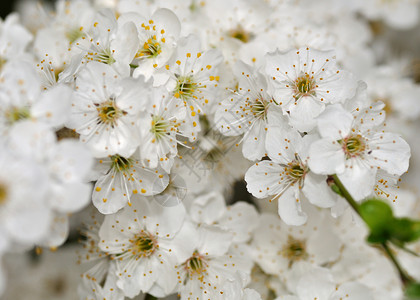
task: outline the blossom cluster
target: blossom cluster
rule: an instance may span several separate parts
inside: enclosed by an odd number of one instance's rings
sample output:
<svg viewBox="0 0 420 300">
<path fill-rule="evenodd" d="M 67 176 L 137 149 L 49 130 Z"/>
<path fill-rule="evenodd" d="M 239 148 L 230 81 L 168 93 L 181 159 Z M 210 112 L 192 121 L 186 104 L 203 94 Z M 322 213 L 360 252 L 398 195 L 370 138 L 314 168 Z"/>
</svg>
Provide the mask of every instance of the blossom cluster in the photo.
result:
<svg viewBox="0 0 420 300">
<path fill-rule="evenodd" d="M 78 290 L 79 298 L 117 300 L 145 295 L 147 299 L 177 295 L 182 299 L 294 300 L 331 299 L 403 299 L 402 284 L 394 267 L 383 254 L 365 243 L 369 230 L 337 189 L 338 181 L 358 204 L 370 198 L 381 198 L 392 207 L 396 216 L 417 218 L 420 213 L 414 190 L 400 185 L 400 177 L 408 171 L 411 150 L 406 140 L 414 140 L 416 122 L 420 116 L 420 88 L 413 73 L 404 72 L 410 57 L 398 58 L 380 50 L 384 43 L 375 31 L 376 26 L 405 30 L 416 26 L 418 19 L 418 1 L 344 1 L 172 0 L 122 0 L 116 1 L 60 0 L 52 7 L 22 3 L 22 12 L 9 15 L 0 26 L 0 254 L 37 247 L 58 248 L 69 236 L 69 216 L 92 205 L 94 209 L 84 228 L 79 263 L 87 263 Z M 419 262 L 398 249 L 408 275 L 420 281 Z M 236 201 L 232 185 L 245 179 L 250 201 Z M 412 243 L 410 252 L 419 252 L 420 243 Z"/>
</svg>

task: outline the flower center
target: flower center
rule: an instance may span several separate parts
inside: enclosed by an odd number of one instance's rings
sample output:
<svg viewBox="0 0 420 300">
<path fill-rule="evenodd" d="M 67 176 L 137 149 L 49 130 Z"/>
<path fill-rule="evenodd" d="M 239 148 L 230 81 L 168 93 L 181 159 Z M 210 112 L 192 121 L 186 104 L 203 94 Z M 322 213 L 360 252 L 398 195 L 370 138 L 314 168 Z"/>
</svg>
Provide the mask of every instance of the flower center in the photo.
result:
<svg viewBox="0 0 420 300">
<path fill-rule="evenodd" d="M 315 84 L 312 78 L 310 78 L 308 74 L 298 77 L 295 81 L 295 94 L 294 96 L 296 100 L 302 97 L 303 96 L 313 95 L 315 94 L 314 90 Z"/>
<path fill-rule="evenodd" d="M 0 184 L 0 205 L 5 203 L 8 195 L 7 186 L 1 183 Z"/>
<path fill-rule="evenodd" d="M 223 150 L 218 147 L 213 147 L 212 149 L 208 151 L 208 153 L 204 156 L 203 160 L 210 163 L 215 163 L 219 162 L 224 155 Z"/>
<path fill-rule="evenodd" d="M 89 59 L 87 60 L 97 61 L 106 64 L 111 65 L 117 61 L 112 57 L 113 51 L 111 52 L 112 51 L 108 49 L 104 49 L 99 52 L 87 52 L 89 53 L 85 56 Z"/>
<path fill-rule="evenodd" d="M 250 41 L 252 37 L 251 33 L 248 32 L 244 30 L 244 28 L 240 25 L 235 29 L 233 29 L 228 32 L 228 36 L 239 40 L 243 42 L 244 43 L 246 43 Z"/>
<path fill-rule="evenodd" d="M 195 251 L 192 257 L 189 258 L 185 264 L 185 267 L 190 277 L 194 275 L 199 275 L 206 271 L 207 263 L 203 256 L 201 255 L 196 251 Z"/>
<path fill-rule="evenodd" d="M 373 101 L 375 102 L 381 102 L 385 105 L 383 109 L 385 112 L 387 116 L 394 112 L 395 111 L 392 105 L 392 101 L 389 100 L 391 99 L 385 98 L 378 98 Z"/>
<path fill-rule="evenodd" d="M 73 28 L 65 33 L 65 35 L 71 45 L 73 43 L 80 38 L 82 38 L 84 35 L 83 31 L 79 28 Z"/>
<path fill-rule="evenodd" d="M 197 257 L 194 257 L 190 259 L 189 264 L 190 268 L 194 271 L 201 270 L 203 267 L 203 263 L 201 259 Z"/>
<path fill-rule="evenodd" d="M 351 135 L 343 139 L 338 141 L 342 146 L 342 148 L 346 155 L 347 160 L 348 159 L 362 155 L 365 152 L 366 148 L 366 144 L 362 136 L 360 135 Z"/>
<path fill-rule="evenodd" d="M 200 6 L 204 6 L 205 4 L 204 0 L 203 2 L 202 0 L 199 4 L 195 3 L 198 1 L 194 0 L 193 0 L 189 6 L 190 7 L 188 7 L 191 12 L 194 12 L 198 10 Z"/>
<path fill-rule="evenodd" d="M 132 254 L 138 257 L 147 257 L 153 254 L 158 247 L 157 242 L 154 236 L 147 232 L 143 232 L 138 235 L 136 235 L 133 245 L 132 250 Z"/>
<path fill-rule="evenodd" d="M 254 103 L 252 104 L 250 104 L 250 109 L 252 113 L 255 118 L 265 118 L 268 106 L 269 103 L 266 101 L 262 99 L 256 99 Z"/>
<path fill-rule="evenodd" d="M 118 155 L 115 155 L 111 156 L 111 158 L 112 164 L 111 162 L 111 167 L 117 171 L 127 171 L 132 165 L 132 159 L 123 157 Z"/>
<path fill-rule="evenodd" d="M 63 71 L 64 71 L 64 67 L 59 67 L 61 68 L 54 68 L 52 71 L 54 75 L 55 81 L 56 82 L 58 82 L 60 73 Z"/>
<path fill-rule="evenodd" d="M 63 139 L 79 139 L 80 136 L 75 130 L 64 127 L 55 132 L 58 140 L 59 141 Z"/>
<path fill-rule="evenodd" d="M 113 128 L 116 124 L 116 120 L 117 121 L 119 117 L 126 114 L 127 113 L 123 111 L 116 107 L 114 99 L 111 99 L 101 104 L 97 104 L 97 108 L 99 120 L 98 124 L 104 124 L 111 125 Z"/>
<path fill-rule="evenodd" d="M 289 245 L 289 248 L 287 249 L 287 253 L 289 257 L 301 257 L 304 253 L 305 251 L 303 246 L 301 242 L 294 242 L 293 244 Z"/>
<path fill-rule="evenodd" d="M 295 164 L 290 167 L 288 171 L 290 177 L 294 178 L 295 179 L 299 179 L 303 177 L 305 173 L 305 171 L 299 164 Z"/>
<path fill-rule="evenodd" d="M 156 35 L 153 35 L 153 36 L 149 38 L 137 52 L 135 57 L 138 58 L 152 58 L 157 56 L 162 52 L 161 48 L 161 44 L 157 41 Z"/>
<path fill-rule="evenodd" d="M 30 118 L 30 112 L 28 107 L 13 107 L 5 112 L 6 119 L 10 125 L 18 121 Z"/>
<path fill-rule="evenodd" d="M 158 203 L 165 207 L 170 207 L 175 206 L 182 202 L 185 198 L 187 194 L 187 189 L 186 184 L 182 177 L 178 175 L 173 175 L 173 173 L 170 177 L 169 182 L 166 188 L 159 194 L 153 197 Z"/>
<path fill-rule="evenodd" d="M 287 175 L 288 179 L 289 182 L 293 183 L 301 181 L 305 176 L 308 171 L 308 169 L 301 161 L 297 154 L 295 156 L 295 160 L 292 161 L 285 166 L 285 175 Z"/>
<path fill-rule="evenodd" d="M 304 241 L 294 239 L 293 237 L 289 235 L 288 238 L 287 244 L 282 248 L 281 253 L 283 256 L 289 260 L 289 269 L 293 264 L 294 262 L 299 260 L 304 259 L 307 257 L 306 246 Z"/>
<path fill-rule="evenodd" d="M 195 92 L 197 91 L 199 87 L 197 83 L 195 82 L 194 81 L 192 76 L 180 76 L 176 74 L 175 75 L 178 80 L 177 85 L 174 91 L 174 95 L 177 99 L 178 98 L 188 99 L 193 97 Z"/>
<path fill-rule="evenodd" d="M 7 59 L 4 58 L 0 56 L 0 71 L 7 62 Z"/>
<path fill-rule="evenodd" d="M 151 129 L 150 131 L 154 134 L 157 140 L 158 140 L 164 136 L 166 135 L 169 125 L 168 121 L 167 121 L 161 117 L 157 116 L 153 116 L 152 120 Z"/>
</svg>

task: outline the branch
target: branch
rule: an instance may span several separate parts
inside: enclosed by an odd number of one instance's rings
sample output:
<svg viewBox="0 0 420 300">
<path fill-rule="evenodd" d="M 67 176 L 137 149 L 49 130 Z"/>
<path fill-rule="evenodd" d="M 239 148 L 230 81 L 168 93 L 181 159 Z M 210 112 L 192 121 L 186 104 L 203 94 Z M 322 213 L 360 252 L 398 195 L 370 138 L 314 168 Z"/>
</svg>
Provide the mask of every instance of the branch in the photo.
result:
<svg viewBox="0 0 420 300">
<path fill-rule="evenodd" d="M 405 287 L 409 284 L 413 283 L 413 281 L 410 277 L 401 266 L 389 247 L 387 241 L 380 244 L 385 252 L 392 262 L 397 270 L 402 283 Z M 360 213 L 360 207 L 358 203 L 354 199 L 342 183 L 335 173 L 332 177 L 336 186 L 339 188 L 341 196 L 345 199 L 348 203 L 361 218 L 361 219 L 365 221 Z"/>
<path fill-rule="evenodd" d="M 146 294 L 144 300 L 158 300 L 158 298 L 153 296 L 149 294 Z"/>
</svg>

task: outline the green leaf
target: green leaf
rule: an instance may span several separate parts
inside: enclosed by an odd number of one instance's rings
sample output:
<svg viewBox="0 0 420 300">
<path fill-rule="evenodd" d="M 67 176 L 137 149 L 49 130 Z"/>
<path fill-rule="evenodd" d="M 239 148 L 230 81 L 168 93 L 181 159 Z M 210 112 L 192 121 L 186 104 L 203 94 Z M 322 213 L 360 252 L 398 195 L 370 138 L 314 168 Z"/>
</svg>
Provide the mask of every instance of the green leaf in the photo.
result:
<svg viewBox="0 0 420 300">
<path fill-rule="evenodd" d="M 158 298 L 153 296 L 149 294 L 146 294 L 144 300 L 157 300 Z"/>
<path fill-rule="evenodd" d="M 395 218 L 392 223 L 389 227 L 390 234 L 392 238 L 404 243 L 408 242 L 412 242 L 420 238 L 420 222 L 412 220 L 408 218 L 398 218 L 400 219 Z"/>
<path fill-rule="evenodd" d="M 420 239 L 420 221 L 414 221 L 414 223 L 412 225 L 413 234 L 415 239 L 416 240 Z"/>
<path fill-rule="evenodd" d="M 389 229 L 394 220 L 392 210 L 388 204 L 380 200 L 372 199 L 373 200 L 368 200 L 361 204 L 359 210 L 361 216 L 368 226 L 371 232 L 371 240 L 379 240 L 382 242 L 389 238 Z"/>
<path fill-rule="evenodd" d="M 384 232 L 380 234 L 376 234 L 376 235 L 371 233 L 367 238 L 367 242 L 369 243 L 376 244 L 380 244 L 386 242 L 389 238 L 389 236 L 387 232 Z"/>
<path fill-rule="evenodd" d="M 335 184 L 331 184 L 330 189 L 331 187 L 332 191 L 341 196 L 343 196 L 339 187 Z"/>
<path fill-rule="evenodd" d="M 406 297 L 411 300 L 419 300 L 420 298 L 420 283 L 412 283 L 408 285 L 405 292 Z"/>
<path fill-rule="evenodd" d="M 369 199 L 361 204 L 359 208 L 360 215 L 370 229 L 370 234 L 367 240 L 371 243 L 382 243 L 387 240 L 391 240 L 403 247 L 405 243 L 416 241 L 420 238 L 420 221 L 414 220 L 407 218 L 394 218 L 391 207 L 386 202 L 375 199 Z"/>
</svg>

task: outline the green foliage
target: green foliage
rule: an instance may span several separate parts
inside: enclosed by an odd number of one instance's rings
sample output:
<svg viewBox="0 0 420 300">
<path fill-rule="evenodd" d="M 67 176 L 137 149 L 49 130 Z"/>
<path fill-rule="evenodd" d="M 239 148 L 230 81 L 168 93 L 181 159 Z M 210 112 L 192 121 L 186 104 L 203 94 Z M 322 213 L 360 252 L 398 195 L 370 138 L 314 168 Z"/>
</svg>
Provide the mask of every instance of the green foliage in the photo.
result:
<svg viewBox="0 0 420 300">
<path fill-rule="evenodd" d="M 420 283 L 411 283 L 411 284 L 407 286 L 405 293 L 406 297 L 411 300 L 419 300 L 420 298 Z"/>
<path fill-rule="evenodd" d="M 390 227 L 390 231 L 392 238 L 393 238 L 403 243 L 416 241 L 416 240 L 420 238 L 420 223 L 419 221 L 415 221 L 407 218 L 402 218 L 400 219 L 394 218 L 393 222 Z"/>
<path fill-rule="evenodd" d="M 420 238 L 420 222 L 406 218 L 397 218 L 393 216 L 392 209 L 386 202 L 375 199 L 369 199 L 360 205 L 359 210 L 361 216 L 368 226 L 370 230 L 370 234 L 367 240 L 371 243 L 382 243 L 388 240 L 394 241 L 401 245 L 405 243 L 416 241 Z"/>
<path fill-rule="evenodd" d="M 360 215 L 365 222 L 368 226 L 370 230 L 370 235 L 367 240 L 371 243 L 382 243 L 389 239 L 390 235 L 390 225 L 393 221 L 393 215 L 392 210 L 389 205 L 384 202 L 379 200 L 372 199 L 366 201 L 360 205 L 359 209 Z"/>
<path fill-rule="evenodd" d="M 343 196 L 340 189 L 337 185 L 333 183 L 333 184 L 330 185 L 330 187 L 332 190 L 332 191 L 341 196 Z"/>
</svg>

